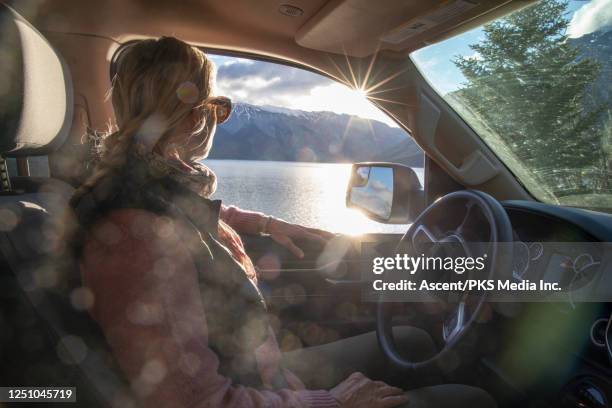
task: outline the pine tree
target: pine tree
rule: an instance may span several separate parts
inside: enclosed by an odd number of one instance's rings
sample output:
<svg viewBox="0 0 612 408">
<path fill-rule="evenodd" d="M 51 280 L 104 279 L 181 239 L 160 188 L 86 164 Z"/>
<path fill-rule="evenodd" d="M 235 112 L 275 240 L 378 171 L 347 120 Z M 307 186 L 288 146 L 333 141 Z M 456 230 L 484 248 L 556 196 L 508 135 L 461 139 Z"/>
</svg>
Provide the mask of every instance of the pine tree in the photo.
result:
<svg viewBox="0 0 612 408">
<path fill-rule="evenodd" d="M 590 87 L 598 76 L 599 64 L 593 59 L 581 57 L 581 51 L 569 42 L 566 33 L 569 23 L 568 17 L 564 14 L 567 5 L 565 1 L 543 0 L 535 5 L 484 26 L 484 40 L 469 46 L 476 54 L 471 57 L 458 56 L 454 61 L 467 80 L 464 88 L 456 92 L 455 97 L 460 99 L 475 115 L 480 116 L 491 130 L 507 145 L 517 158 L 536 173 L 550 187 L 559 186 L 559 173 L 573 174 L 574 184 L 585 186 L 580 176 L 586 169 L 599 169 L 609 159 L 604 152 L 600 117 L 605 107 L 600 105 L 585 111 Z"/>
</svg>

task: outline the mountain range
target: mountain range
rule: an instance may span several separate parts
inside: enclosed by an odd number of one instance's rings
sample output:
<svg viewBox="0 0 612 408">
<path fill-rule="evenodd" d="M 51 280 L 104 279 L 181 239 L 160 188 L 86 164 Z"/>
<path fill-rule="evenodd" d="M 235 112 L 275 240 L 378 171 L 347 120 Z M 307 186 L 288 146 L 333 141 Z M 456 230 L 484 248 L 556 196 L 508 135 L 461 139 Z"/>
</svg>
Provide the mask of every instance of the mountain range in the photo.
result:
<svg viewBox="0 0 612 408">
<path fill-rule="evenodd" d="M 597 31 L 582 36 L 578 38 L 571 38 L 567 41 L 580 49 L 582 58 L 591 58 L 597 61 L 599 65 L 599 74 L 593 84 L 591 91 L 591 100 L 587 101 L 587 109 L 591 108 L 600 104 L 605 103 L 609 104 L 612 103 L 612 87 L 610 84 L 610 80 L 612 72 L 612 60 L 610 57 L 612 54 L 612 30 L 606 31 Z"/>
<path fill-rule="evenodd" d="M 267 160 L 278 161 L 329 162 L 391 161 L 417 167 L 423 167 L 423 152 L 403 129 L 389 126 L 381 122 L 345 114 L 338 114 L 326 111 L 312 112 L 269 106 L 257 106 L 244 103 L 236 103 L 229 121 L 217 128 L 214 145 L 210 155 L 211 159 Z"/>
</svg>

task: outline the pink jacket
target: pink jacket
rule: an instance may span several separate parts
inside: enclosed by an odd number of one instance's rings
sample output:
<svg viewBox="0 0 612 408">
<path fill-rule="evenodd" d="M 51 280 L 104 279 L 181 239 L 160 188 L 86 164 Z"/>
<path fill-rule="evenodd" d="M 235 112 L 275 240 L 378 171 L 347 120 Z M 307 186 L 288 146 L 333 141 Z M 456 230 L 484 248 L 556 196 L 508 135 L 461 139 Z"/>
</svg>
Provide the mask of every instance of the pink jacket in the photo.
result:
<svg viewBox="0 0 612 408">
<path fill-rule="evenodd" d="M 290 388 L 276 391 L 255 389 L 235 384 L 217 372 L 219 362 L 215 353 L 208 347 L 206 319 L 198 287 L 196 270 L 190 255 L 181 243 L 181 228 L 186 228 L 179 223 L 143 210 L 124 209 L 113 212 L 92 228 L 85 243 L 81 265 L 84 285 L 92 292 L 94 302 L 90 312 L 102 328 L 119 364 L 131 383 L 133 389 L 146 406 L 173 407 L 338 407 L 337 403 L 327 390 L 305 390 L 302 382 L 288 370 L 283 371 Z M 260 213 L 243 211 L 233 207 L 222 207 L 221 218 L 240 233 L 259 233 L 265 217 Z M 281 352 L 271 330 L 269 340 L 255 352 L 263 383 L 266 383 L 266 371 L 277 370 Z"/>
</svg>

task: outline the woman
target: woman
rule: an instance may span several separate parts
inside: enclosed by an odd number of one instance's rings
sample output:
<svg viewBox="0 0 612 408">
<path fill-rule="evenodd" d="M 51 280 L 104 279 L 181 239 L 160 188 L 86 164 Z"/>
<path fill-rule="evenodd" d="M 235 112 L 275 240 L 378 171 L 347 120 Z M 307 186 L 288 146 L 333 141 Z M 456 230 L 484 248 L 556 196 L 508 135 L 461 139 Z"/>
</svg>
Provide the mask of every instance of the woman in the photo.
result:
<svg viewBox="0 0 612 408">
<path fill-rule="evenodd" d="M 267 233 L 298 256 L 304 255 L 292 240 L 305 238 L 324 242 L 329 233 L 293 225 L 259 213 L 246 212 L 208 199 L 217 186 L 214 173 L 197 161 L 206 157 L 212 145 L 216 124 L 226 121 L 232 105 L 228 99 L 212 95 L 213 65 L 200 50 L 173 38 L 139 41 L 123 51 L 118 60 L 112 95 L 118 130 L 106 138 L 101 159 L 94 174 L 77 191 L 71 202 L 83 232 L 79 253 L 83 283 L 91 292 L 95 300 L 90 312 L 102 328 L 120 366 L 145 406 L 180 407 L 196 406 L 269 407 L 395 407 L 411 401 L 412 407 L 429 398 L 439 402 L 443 392 L 416 391 L 406 394 L 400 389 L 355 373 L 344 379 L 327 378 L 330 389 L 308 390 L 290 368 L 317 378 L 317 368 L 308 362 L 326 354 L 324 349 L 315 350 L 311 357 L 295 353 L 293 359 L 281 354 L 269 324 L 264 300 L 257 287 L 257 275 L 237 233 Z M 331 360 L 366 344 L 353 339 L 354 345 L 336 346 L 328 355 Z M 489 403 L 488 395 L 471 388 L 467 390 L 467 403 Z M 459 391 L 454 387 L 451 398 L 456 399 Z M 353 362 L 364 357 L 354 354 Z M 367 345 L 363 353 L 372 352 Z"/>
</svg>

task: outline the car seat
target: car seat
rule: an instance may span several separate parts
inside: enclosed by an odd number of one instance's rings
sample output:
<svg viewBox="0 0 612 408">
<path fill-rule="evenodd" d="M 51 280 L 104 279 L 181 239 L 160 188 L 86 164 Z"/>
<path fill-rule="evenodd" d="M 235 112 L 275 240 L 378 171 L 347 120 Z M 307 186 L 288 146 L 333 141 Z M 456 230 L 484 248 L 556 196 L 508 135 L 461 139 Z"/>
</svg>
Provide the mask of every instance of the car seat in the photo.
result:
<svg viewBox="0 0 612 408">
<path fill-rule="evenodd" d="M 0 198 L 0 386 L 76 386 L 77 406 L 94 407 L 135 407 L 136 403 L 127 384 L 116 365 L 101 331 L 87 312 L 87 303 L 78 297 L 83 294 L 75 261 L 65 252 L 60 258 L 58 248 L 62 246 L 61 226 L 69 220 L 66 211 L 73 187 L 56 178 L 10 177 L 3 171 Z M 6 170 L 4 158 L 48 155 L 58 149 L 66 139 L 72 122 L 73 94 L 70 73 L 62 58 L 38 31 L 10 7 L 0 3 L 0 150 L 0 170 Z"/>
</svg>

